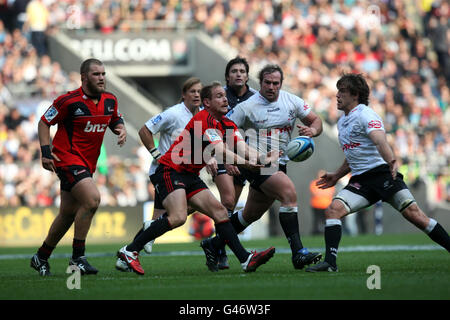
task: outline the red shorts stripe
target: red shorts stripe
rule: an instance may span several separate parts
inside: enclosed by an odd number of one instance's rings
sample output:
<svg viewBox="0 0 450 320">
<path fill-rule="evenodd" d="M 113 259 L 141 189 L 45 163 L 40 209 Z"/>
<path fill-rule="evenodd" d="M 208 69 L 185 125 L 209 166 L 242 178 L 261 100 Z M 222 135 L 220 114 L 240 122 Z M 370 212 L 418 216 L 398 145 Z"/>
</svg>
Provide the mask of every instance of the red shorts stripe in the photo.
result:
<svg viewBox="0 0 450 320">
<path fill-rule="evenodd" d="M 216 225 L 224 223 L 230 222 L 230 219 L 228 219 L 218 222 L 215 223 Z"/>
<path fill-rule="evenodd" d="M 189 199 L 196 194 L 203 190 L 206 190 L 206 188 L 200 188 L 202 189 L 198 189 L 193 191 L 186 195 L 186 198 Z"/>
<path fill-rule="evenodd" d="M 173 191 L 173 187 L 170 176 L 170 172 L 169 168 L 165 167 L 164 168 L 164 173 L 163 175 L 166 188 L 168 192 L 169 193 Z"/>
</svg>

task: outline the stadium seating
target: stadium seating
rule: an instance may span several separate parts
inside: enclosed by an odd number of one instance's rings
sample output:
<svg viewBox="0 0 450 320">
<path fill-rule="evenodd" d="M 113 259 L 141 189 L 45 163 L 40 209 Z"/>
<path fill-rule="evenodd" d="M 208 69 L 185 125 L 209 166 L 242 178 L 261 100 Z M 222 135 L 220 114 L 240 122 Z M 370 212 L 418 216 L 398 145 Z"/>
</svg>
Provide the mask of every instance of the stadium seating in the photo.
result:
<svg viewBox="0 0 450 320">
<path fill-rule="evenodd" d="M 389 136 L 409 182 L 421 179 L 429 184 L 432 201 L 450 201 L 450 135 L 449 131 L 450 113 L 450 60 L 445 35 L 450 14 L 449 4 L 444 1 L 438 6 L 428 1 L 382 1 L 378 6 L 364 7 L 364 2 L 352 1 L 273 1 L 269 0 L 193 1 L 54 1 L 48 9 L 50 20 L 46 33 L 57 32 L 57 28 L 84 29 L 94 28 L 105 34 L 118 31 L 149 30 L 156 28 L 200 28 L 210 35 L 214 40 L 238 48 L 240 54 L 248 59 L 254 73 L 267 62 L 279 63 L 285 72 L 284 88 L 304 98 L 333 129 L 338 117 L 335 98 L 335 82 L 343 71 L 362 72 L 368 76 L 372 90 L 370 104 L 384 119 Z M 42 172 L 39 159 L 39 145 L 34 130 L 40 115 L 53 99 L 61 93 L 79 86 L 79 74 L 64 74 L 57 61 L 52 61 L 45 53 L 40 55 L 32 43 L 31 32 L 19 9 L 9 8 L 0 21 L 0 187 L 0 205 L 5 206 L 27 205 L 40 206 L 59 203 L 58 182 L 54 176 Z M 98 179 L 102 193 L 103 204 L 132 204 L 150 197 L 146 189 L 134 198 L 146 177 L 147 165 L 137 154 L 126 164 L 111 160 L 108 176 Z M 26 192 L 28 185 L 35 185 L 34 192 Z M 138 170 L 127 170 L 134 165 Z"/>
</svg>

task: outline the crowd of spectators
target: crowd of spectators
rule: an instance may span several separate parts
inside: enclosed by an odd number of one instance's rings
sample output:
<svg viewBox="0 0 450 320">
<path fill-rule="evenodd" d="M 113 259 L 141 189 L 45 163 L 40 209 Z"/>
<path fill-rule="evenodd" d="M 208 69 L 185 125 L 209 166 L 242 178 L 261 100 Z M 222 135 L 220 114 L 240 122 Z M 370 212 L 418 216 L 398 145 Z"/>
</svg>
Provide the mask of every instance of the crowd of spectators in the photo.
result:
<svg viewBox="0 0 450 320">
<path fill-rule="evenodd" d="M 144 31 L 157 28 L 201 28 L 211 36 L 216 43 L 231 47 L 250 61 L 251 71 L 256 72 L 267 62 L 280 64 L 285 73 L 284 88 L 304 98 L 334 131 L 339 114 L 336 107 L 335 84 L 342 72 L 360 72 L 366 75 L 371 87 L 370 106 L 384 118 L 386 129 L 409 182 L 421 179 L 429 184 L 432 201 L 450 201 L 450 131 L 449 86 L 450 82 L 449 31 L 450 6 L 447 1 L 431 0 L 381 0 L 376 2 L 356 0 L 245 0 L 168 0 L 164 1 L 150 0 L 71 0 L 65 1 L 43 0 L 15 0 L 6 11 L 0 8 L 0 15 L 9 10 L 6 25 L 0 24 L 0 64 L 2 72 L 0 79 L 0 183 L 5 190 L 11 190 L 11 185 L 15 185 L 16 191 L 3 192 L 2 199 L 11 194 L 19 194 L 19 200 L 8 200 L 10 204 L 38 204 L 46 199 L 37 188 L 35 201 L 20 196 L 20 190 L 27 190 L 26 184 L 43 184 L 53 178 L 42 178 L 43 172 L 40 168 L 38 148 L 32 128 L 36 128 L 36 115 L 26 112 L 26 97 L 38 96 L 50 100 L 65 91 L 78 87 L 79 74 L 65 75 L 56 61 L 51 61 L 38 37 L 33 37 L 33 30 L 24 15 L 30 2 L 44 4 L 48 11 L 46 33 L 62 27 L 77 30 L 96 29 L 102 33 Z M 129 177 L 118 184 L 116 177 L 124 164 L 112 161 L 109 174 L 96 180 L 105 185 L 105 203 L 133 203 L 133 197 L 147 170 L 144 165 L 128 164 L 141 173 L 139 178 L 133 177 L 129 168 L 123 170 Z M 9 129 L 8 120 L 18 108 L 23 118 L 19 128 Z M 57 200 L 57 190 L 54 186 L 44 185 L 41 189 Z M 138 202 L 148 196 L 148 192 L 143 192 Z M 11 172 L 16 172 L 16 178 L 11 179 Z M 27 176 L 26 183 L 20 179 Z M 29 165 L 19 164 L 21 160 Z"/>
</svg>

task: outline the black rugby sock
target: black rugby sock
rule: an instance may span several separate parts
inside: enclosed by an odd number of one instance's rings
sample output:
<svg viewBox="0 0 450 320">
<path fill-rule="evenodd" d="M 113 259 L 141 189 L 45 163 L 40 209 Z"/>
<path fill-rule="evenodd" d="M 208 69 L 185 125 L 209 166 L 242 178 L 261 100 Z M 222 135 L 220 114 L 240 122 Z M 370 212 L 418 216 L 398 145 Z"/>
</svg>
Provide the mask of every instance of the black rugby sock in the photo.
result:
<svg viewBox="0 0 450 320">
<path fill-rule="evenodd" d="M 143 231 L 143 226 L 137 233 L 134 238 L 133 241 L 135 241 L 138 236 L 141 235 L 144 230 Z"/>
<path fill-rule="evenodd" d="M 76 259 L 80 257 L 85 255 L 85 240 L 82 240 L 76 239 L 74 237 L 72 246 L 73 248 L 72 259 Z"/>
<path fill-rule="evenodd" d="M 443 247 L 449 252 L 450 252 L 450 238 L 448 234 L 442 226 L 441 226 L 438 222 L 429 234 L 428 232 L 428 236 L 434 241 Z"/>
<path fill-rule="evenodd" d="M 126 251 L 135 251 L 140 252 L 144 248 L 145 244 L 152 240 L 153 240 L 162 235 L 168 231 L 172 229 L 170 225 L 166 214 L 156 220 L 144 231 L 137 236 L 133 242 L 126 247 Z"/>
<path fill-rule="evenodd" d="M 226 251 L 225 244 L 224 242 L 219 240 L 220 239 L 214 239 L 213 237 L 212 241 L 212 245 L 216 248 L 217 248 L 219 256 L 221 256 L 226 255 Z M 227 209 L 227 214 L 230 219 L 233 214 L 233 210 Z M 216 237 L 214 238 L 218 238 L 220 237 Z M 240 233 L 238 232 L 237 232 L 235 233 Z"/>
<path fill-rule="evenodd" d="M 246 251 L 240 242 L 236 232 L 233 227 L 229 220 L 224 221 L 215 224 L 215 228 L 219 239 L 229 246 L 240 262 L 242 263 L 246 261 L 250 253 Z"/>
<path fill-rule="evenodd" d="M 303 245 L 300 238 L 299 225 L 298 221 L 297 208 L 291 208 L 296 211 L 289 212 L 283 211 L 283 208 L 280 208 L 279 217 L 280 224 L 282 228 L 289 243 L 293 256 L 300 250 L 303 248 Z"/>
<path fill-rule="evenodd" d="M 324 260 L 334 267 L 336 266 L 336 261 L 339 243 L 341 238 L 342 232 L 342 227 L 339 223 L 338 224 L 325 226 L 324 236 L 325 238 L 326 252 Z"/>
<path fill-rule="evenodd" d="M 54 247 L 49 245 L 44 241 L 41 247 L 39 248 L 37 253 L 39 258 L 43 260 L 48 260 L 48 259 L 52 253 L 52 251 L 56 248 Z"/>
<path fill-rule="evenodd" d="M 245 230 L 247 226 L 242 225 L 240 221 L 239 220 L 239 216 L 238 218 L 239 212 L 234 212 L 230 217 L 230 221 L 233 227 L 237 234 L 238 234 Z"/>
<path fill-rule="evenodd" d="M 239 220 L 238 216 L 239 212 L 232 213 L 230 216 L 230 210 L 228 210 L 231 224 L 236 232 L 236 234 L 238 234 L 246 229 L 246 226 L 243 226 Z M 219 253 L 219 255 L 226 254 L 225 247 L 225 243 L 218 234 L 216 229 L 216 232 L 217 236 L 213 238 L 211 242 L 214 248 L 216 248 Z"/>
</svg>

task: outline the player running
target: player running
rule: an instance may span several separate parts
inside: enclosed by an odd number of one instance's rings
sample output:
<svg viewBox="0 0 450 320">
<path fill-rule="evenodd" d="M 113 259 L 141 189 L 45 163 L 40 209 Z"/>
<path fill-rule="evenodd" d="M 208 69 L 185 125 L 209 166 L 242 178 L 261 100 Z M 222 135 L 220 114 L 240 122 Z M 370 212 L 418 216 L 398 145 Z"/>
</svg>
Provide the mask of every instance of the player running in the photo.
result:
<svg viewBox="0 0 450 320">
<path fill-rule="evenodd" d="M 100 203 L 100 194 L 92 178 L 95 170 L 105 132 L 108 127 L 118 136 L 118 145 L 122 146 L 126 141 L 127 134 L 122 117 L 119 112 L 117 99 L 112 93 L 106 92 L 105 68 L 102 62 L 96 59 L 88 59 L 81 64 L 80 71 L 82 84 L 80 88 L 58 97 L 40 119 L 38 126 L 38 133 L 42 154 L 42 164 L 44 169 L 55 172 L 61 181 L 61 203 L 59 213 L 53 222 L 46 238 L 41 246 L 31 260 L 31 267 L 37 270 L 41 276 L 50 275 L 49 256 L 74 222 L 73 252 L 69 265 L 77 266 L 83 274 L 95 274 L 99 271 L 89 264 L 85 256 L 85 241 L 94 215 Z M 58 124 L 57 130 L 50 148 L 50 126 Z"/>
<path fill-rule="evenodd" d="M 342 233 L 342 224 L 341 219 L 348 214 L 358 211 L 375 203 L 380 200 L 387 202 L 400 212 L 409 221 L 427 234 L 434 241 L 450 252 L 450 239 L 448 234 L 439 223 L 433 219 L 427 217 L 417 204 L 413 196 L 404 182 L 401 174 L 397 172 L 398 165 L 392 150 L 387 141 L 382 119 L 368 106 L 370 89 L 365 79 L 359 74 L 346 74 L 337 81 L 337 108 L 345 113 L 338 120 L 339 141 L 345 155 L 345 159 L 342 165 L 333 173 L 325 173 L 316 184 L 323 189 L 330 188 L 336 184 L 339 179 L 351 172 L 352 176 L 346 187 L 337 194 L 325 213 L 326 220 L 324 233 L 326 248 L 326 253 L 324 261 L 305 270 L 309 272 L 337 272 L 338 268 L 336 263 L 338 248 Z"/>
</svg>

